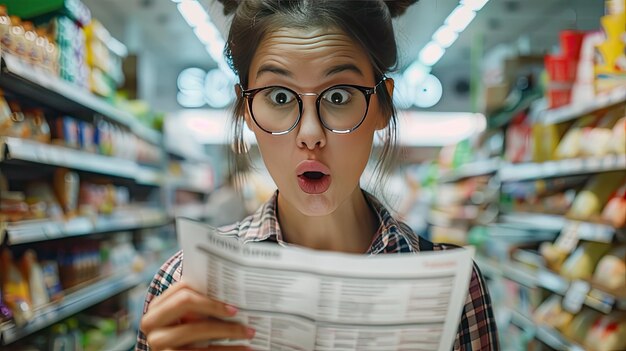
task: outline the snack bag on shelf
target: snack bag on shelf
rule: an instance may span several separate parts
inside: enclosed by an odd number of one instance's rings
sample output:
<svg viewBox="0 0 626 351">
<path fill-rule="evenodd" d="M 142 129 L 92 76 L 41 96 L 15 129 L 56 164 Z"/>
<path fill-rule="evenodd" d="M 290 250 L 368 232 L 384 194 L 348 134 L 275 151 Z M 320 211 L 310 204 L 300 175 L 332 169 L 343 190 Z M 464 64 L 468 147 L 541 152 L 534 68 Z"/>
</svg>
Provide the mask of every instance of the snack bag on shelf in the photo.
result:
<svg viewBox="0 0 626 351">
<path fill-rule="evenodd" d="M 0 220 L 5 221 L 13 222 L 22 220 L 29 219 L 30 215 L 29 207 L 25 200 L 25 196 L 22 192 L 6 191 L 0 191 Z"/>
<path fill-rule="evenodd" d="M 29 205 L 35 219 L 49 219 L 53 221 L 59 221 L 63 220 L 63 211 L 53 192 L 51 185 L 47 182 L 35 181 L 37 182 L 28 183 L 25 190 L 26 196 L 26 201 Z M 43 203 L 43 206 L 38 204 Z"/>
<path fill-rule="evenodd" d="M 2 323 L 6 321 L 10 321 L 13 317 L 13 315 L 10 309 L 5 305 L 2 290 L 2 286 L 0 283 L 0 323 Z M 0 279 L 1 281 L 1 276 Z"/>
<path fill-rule="evenodd" d="M 581 150 L 584 139 L 583 137 L 585 128 L 592 128 L 596 122 L 596 116 L 592 115 L 588 115 L 580 118 L 575 122 L 565 134 L 555 150 L 555 159 L 567 159 L 579 157 L 581 156 Z"/>
<path fill-rule="evenodd" d="M 50 302 L 48 292 L 45 285 L 43 272 L 41 267 L 37 261 L 37 256 L 34 250 L 28 249 L 24 253 L 20 262 L 20 269 L 25 280 L 29 282 L 30 294 L 32 301 L 32 305 L 35 309 Z"/>
<path fill-rule="evenodd" d="M 602 315 L 601 313 L 589 308 L 583 308 L 573 319 L 569 326 L 565 329 L 564 334 L 567 337 L 579 343 L 584 343 L 587 335 L 591 329 L 593 325 Z"/>
<path fill-rule="evenodd" d="M 540 243 L 539 251 L 541 255 L 544 259 L 548 268 L 554 271 L 560 271 L 564 262 L 568 256 L 568 252 L 551 242 L 546 242 Z"/>
<path fill-rule="evenodd" d="M 557 295 L 551 295 L 538 307 L 534 314 L 533 319 L 536 323 L 550 326 L 560 330 L 566 330 L 573 318 L 573 314 L 563 310 L 561 303 L 562 303 L 561 297 Z"/>
<path fill-rule="evenodd" d="M 44 143 L 49 143 L 51 139 L 51 132 L 42 109 L 37 108 L 35 109 L 29 109 L 24 112 L 25 118 L 30 124 L 30 128 L 32 131 L 31 139 Z"/>
<path fill-rule="evenodd" d="M 626 184 L 625 184 L 617 190 L 612 196 L 603 210 L 601 216 L 603 221 L 605 221 L 609 223 L 616 228 L 623 228 L 626 224 Z"/>
<path fill-rule="evenodd" d="M 596 175 L 590 180 L 582 191 L 578 193 L 567 215 L 570 218 L 581 220 L 586 220 L 595 219 L 594 217 L 599 216 L 602 209 L 609 199 L 609 196 L 623 183 L 626 172 L 620 171 L 609 172 Z"/>
<path fill-rule="evenodd" d="M 10 53 L 19 57 L 24 57 L 26 49 L 24 34 L 24 29 L 20 18 L 15 16 L 10 16 L 11 23 L 7 42 L 4 47 L 5 50 Z"/>
<path fill-rule="evenodd" d="M 563 123 L 559 124 L 544 125 L 543 123 L 535 123 L 532 127 L 532 138 L 533 142 L 532 146 L 533 152 L 533 162 L 543 162 L 553 160 L 555 159 L 555 153 L 559 143 L 564 134 L 567 130 L 567 124 Z"/>
<path fill-rule="evenodd" d="M 5 136 L 23 138 L 28 138 L 31 134 L 32 130 L 26 121 L 20 106 L 16 101 L 6 102 L 0 91 L 0 136 Z"/>
<path fill-rule="evenodd" d="M 4 300 L 8 306 L 12 311 L 15 321 L 18 326 L 23 325 L 33 318 L 33 314 L 28 284 L 13 261 L 13 256 L 11 252 L 8 248 L 4 248 L 0 254 L 0 278 L 2 278 L 1 284 L 4 295 Z"/>
<path fill-rule="evenodd" d="M 622 289 L 626 288 L 626 246 L 620 246 L 612 250 L 600 260 L 596 268 L 593 276 L 593 280 L 598 283 L 611 289 Z"/>
<path fill-rule="evenodd" d="M 596 351 L 605 351 L 626 350 L 626 316 L 623 312 L 612 314 L 607 316 L 603 316 L 596 321 L 587 335 L 585 341 L 585 346 Z"/>
<path fill-rule="evenodd" d="M 527 162 L 532 160 L 532 128 L 528 114 L 526 111 L 522 111 L 513 118 L 509 127 L 507 128 L 505 140 L 505 158 L 512 163 L 518 163 Z"/>
<path fill-rule="evenodd" d="M 55 193 L 62 207 L 67 218 L 71 218 L 76 215 L 78 208 L 79 182 L 79 177 L 77 173 L 62 168 L 55 170 L 54 179 L 54 187 Z"/>
<path fill-rule="evenodd" d="M 623 116 L 623 107 L 620 106 L 619 108 L 610 110 L 603 116 L 600 119 L 595 127 L 590 129 L 585 129 L 583 136 L 584 141 L 581 145 L 581 153 L 583 156 L 596 157 L 602 157 L 612 152 L 613 146 L 613 129 L 619 118 Z"/>
<path fill-rule="evenodd" d="M 598 262 L 602 257 L 610 248 L 610 244 L 594 242 L 583 242 L 566 260 L 561 268 L 560 273 L 563 277 L 571 280 L 578 279 L 590 279 Z"/>
<path fill-rule="evenodd" d="M 626 155 L 626 116 L 618 120 L 613 128 L 612 143 L 612 151 L 619 155 Z"/>
</svg>

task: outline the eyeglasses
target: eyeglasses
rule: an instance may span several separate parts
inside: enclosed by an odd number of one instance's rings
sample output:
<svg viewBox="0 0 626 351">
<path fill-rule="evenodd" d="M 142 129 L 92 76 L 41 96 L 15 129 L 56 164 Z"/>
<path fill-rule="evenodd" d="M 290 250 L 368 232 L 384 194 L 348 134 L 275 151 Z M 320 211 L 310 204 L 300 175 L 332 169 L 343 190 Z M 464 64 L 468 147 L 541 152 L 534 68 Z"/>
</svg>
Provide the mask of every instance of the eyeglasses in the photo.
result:
<svg viewBox="0 0 626 351">
<path fill-rule="evenodd" d="M 341 134 L 345 134 L 355 131 L 363 122 L 367 114 L 371 95 L 376 93 L 377 89 L 387 79 L 383 77 L 374 87 L 368 87 L 344 84 L 332 86 L 319 93 L 298 93 L 288 88 L 281 86 L 272 86 L 242 91 L 241 96 L 247 99 L 250 113 L 255 123 L 264 131 L 273 135 L 284 135 L 293 130 L 300 122 L 303 110 L 302 96 L 317 96 L 316 105 L 318 116 L 323 126 L 332 132 Z"/>
</svg>

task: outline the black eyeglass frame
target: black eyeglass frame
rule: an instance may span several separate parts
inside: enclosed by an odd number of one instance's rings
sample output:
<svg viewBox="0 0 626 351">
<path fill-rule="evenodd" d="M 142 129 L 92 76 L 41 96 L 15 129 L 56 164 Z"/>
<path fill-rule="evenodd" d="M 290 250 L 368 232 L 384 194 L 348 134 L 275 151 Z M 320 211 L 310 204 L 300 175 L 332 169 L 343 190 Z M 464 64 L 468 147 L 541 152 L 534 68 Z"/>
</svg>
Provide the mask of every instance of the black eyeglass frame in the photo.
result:
<svg viewBox="0 0 626 351">
<path fill-rule="evenodd" d="M 285 135 L 292 131 L 300 122 L 303 110 L 303 105 L 302 96 L 317 96 L 316 103 L 317 117 L 325 128 L 333 133 L 342 134 L 347 134 L 352 132 L 362 125 L 368 113 L 371 95 L 375 94 L 380 85 L 387 80 L 387 77 L 383 77 L 374 87 L 367 87 L 358 85 L 344 84 L 335 85 L 325 89 L 319 93 L 298 93 L 290 89 L 283 86 L 274 85 L 246 90 L 241 90 L 241 97 L 246 98 L 251 116 L 257 126 L 265 132 L 274 135 Z M 252 103 L 255 96 L 258 92 L 272 88 L 278 88 L 287 90 L 293 93 L 298 102 L 299 109 L 299 113 L 293 125 L 285 131 L 279 132 L 273 132 L 266 129 L 257 121 L 252 110 Z M 329 127 L 322 118 L 320 112 L 320 104 L 322 96 L 327 92 L 333 89 L 341 88 L 342 87 L 347 87 L 356 89 L 360 91 L 364 94 L 366 101 L 366 109 L 361 119 L 353 128 L 345 130 L 339 130 Z"/>
</svg>

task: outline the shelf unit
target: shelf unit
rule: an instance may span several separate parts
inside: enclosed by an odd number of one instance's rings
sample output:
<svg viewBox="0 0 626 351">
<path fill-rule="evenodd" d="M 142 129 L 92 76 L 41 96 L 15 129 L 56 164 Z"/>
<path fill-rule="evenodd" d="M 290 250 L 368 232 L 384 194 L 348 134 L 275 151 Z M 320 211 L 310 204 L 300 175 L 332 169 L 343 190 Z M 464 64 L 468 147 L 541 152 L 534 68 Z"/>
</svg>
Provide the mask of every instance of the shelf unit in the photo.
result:
<svg viewBox="0 0 626 351">
<path fill-rule="evenodd" d="M 463 165 L 457 169 L 451 171 L 447 171 L 443 173 L 439 176 L 439 181 L 442 183 L 446 183 L 455 182 L 464 179 L 479 176 L 492 174 L 497 172 L 501 164 L 501 160 L 497 159 L 490 159 L 488 160 L 480 161 Z"/>
<path fill-rule="evenodd" d="M 26 162 L 59 167 L 65 167 L 77 170 L 123 178 L 131 179 L 139 184 L 155 186 L 160 186 L 165 176 L 161 170 L 138 164 L 131 160 L 95 154 L 60 146 L 42 143 L 35 141 L 9 137 L 0 137 L 0 162 Z"/>
<path fill-rule="evenodd" d="M 531 318 L 516 310 L 511 310 L 511 323 L 524 330 L 530 331 L 536 339 L 556 350 L 584 351 L 585 349 L 576 343 L 573 342 L 564 337 L 560 332 L 555 329 L 545 325 L 536 325 Z"/>
<path fill-rule="evenodd" d="M 506 278 L 520 284 L 531 288 L 540 287 L 562 296 L 566 295 L 572 285 L 572 282 L 556 273 L 545 269 L 532 270 L 514 262 L 494 262 L 484 258 L 476 258 L 475 261 L 485 276 L 495 278 Z M 603 313 L 608 313 L 614 310 L 626 311 L 626 293 L 603 288 L 593 283 L 589 283 L 591 287 L 590 291 L 584 298 L 585 305 Z"/>
<path fill-rule="evenodd" d="M 0 345 L 7 345 L 47 327 L 111 297 L 141 284 L 148 284 L 156 271 L 160 268 L 161 262 L 147 266 L 142 272 L 126 271 L 117 273 L 89 284 L 84 284 L 83 287 L 68 294 L 60 302 L 52 303 L 35 310 L 35 318 L 23 326 L 19 327 L 9 321 L 0 325 Z M 124 347 L 114 349 L 127 349 L 125 345 L 129 345 L 128 350 L 132 347 L 136 339 L 136 334 L 128 331 L 113 341 L 117 345 L 124 345 Z M 163 257 L 167 258 L 174 254 L 177 250 L 169 250 Z"/>
<path fill-rule="evenodd" d="M 148 208 L 137 208 L 139 209 L 128 210 L 123 214 L 114 215 L 106 217 L 99 217 L 94 220 L 86 217 L 80 217 L 65 221 L 43 220 L 24 221 L 6 224 L 4 230 L 9 236 L 9 243 L 13 245 L 31 243 L 48 240 L 102 233 L 158 227 L 169 223 L 170 219 L 165 212 L 161 210 Z"/>
<path fill-rule="evenodd" d="M 1 53 L 0 88 L 33 103 L 83 120 L 90 121 L 103 117 L 115 123 L 137 137 L 160 148 L 161 156 L 159 165 L 145 165 L 134 160 L 97 154 L 58 145 L 41 143 L 36 141 L 9 137 L 0 137 L 0 165 L 3 171 L 10 170 L 9 185 L 14 180 L 20 180 L 21 172 L 36 173 L 44 167 L 24 167 L 30 165 L 44 165 L 48 168 L 61 167 L 88 173 L 86 177 L 104 175 L 114 183 L 120 181 L 132 191 L 139 191 L 139 198 L 147 197 L 127 207 L 115 209 L 112 214 L 93 217 L 76 217 L 64 220 L 34 220 L 15 222 L 0 222 L 0 241 L 4 242 L 6 235 L 10 246 L 32 244 L 49 240 L 123 231 L 135 231 L 162 227 L 172 222 L 164 206 L 162 193 L 166 177 L 164 160 L 163 139 L 161 133 L 145 126 L 130 114 L 105 100 L 64 80 L 50 75 L 6 53 Z M 142 284 L 148 284 L 162 262 L 150 267 L 141 272 L 119 271 L 110 276 L 97 279 L 66 291 L 64 298 L 60 301 L 48 304 L 35 310 L 35 318 L 19 328 L 12 322 L 0 323 L 0 348 L 50 326 L 120 293 Z M 137 334 L 132 330 L 111 341 L 112 349 L 132 349 Z M 151 236 L 152 231 L 142 233 Z"/>
<path fill-rule="evenodd" d="M 113 121 L 125 126 L 139 137 L 156 145 L 161 145 L 163 136 L 158 132 L 143 125 L 129 113 L 116 107 L 99 97 L 57 77 L 52 76 L 12 55 L 7 53 L 2 53 L 1 61 L 0 86 L 15 93 L 35 99 L 44 105 L 69 113 L 96 113 L 104 116 Z"/>
<path fill-rule="evenodd" d="M 574 227 L 579 238 L 585 240 L 598 242 L 611 243 L 617 234 L 619 230 L 609 225 L 605 224 L 574 220 L 561 216 L 555 215 L 528 213 L 508 213 L 500 216 L 501 224 L 513 226 L 517 228 L 522 228 L 528 230 L 536 230 L 559 231 Z"/>
<path fill-rule="evenodd" d="M 626 87 L 618 87 L 611 91 L 594 97 L 593 99 L 579 104 L 575 103 L 555 109 L 543 111 L 539 116 L 540 120 L 543 124 L 556 124 L 569 121 L 594 111 L 602 109 L 621 103 L 626 102 Z"/>
<path fill-rule="evenodd" d="M 3 346 L 9 344 L 73 315 L 106 299 L 140 284 L 146 281 L 145 275 L 129 271 L 126 271 L 109 277 L 90 284 L 86 287 L 70 294 L 66 295 L 61 302 L 50 304 L 36 311 L 36 317 L 25 326 L 19 327 L 12 323 L 6 323 L 0 327 L 1 338 Z"/>
<path fill-rule="evenodd" d="M 626 155 L 610 155 L 602 158 L 570 159 L 555 161 L 551 161 L 540 163 L 506 164 L 501 167 L 498 173 L 500 180 L 504 182 L 525 181 L 574 175 L 626 170 Z"/>
</svg>

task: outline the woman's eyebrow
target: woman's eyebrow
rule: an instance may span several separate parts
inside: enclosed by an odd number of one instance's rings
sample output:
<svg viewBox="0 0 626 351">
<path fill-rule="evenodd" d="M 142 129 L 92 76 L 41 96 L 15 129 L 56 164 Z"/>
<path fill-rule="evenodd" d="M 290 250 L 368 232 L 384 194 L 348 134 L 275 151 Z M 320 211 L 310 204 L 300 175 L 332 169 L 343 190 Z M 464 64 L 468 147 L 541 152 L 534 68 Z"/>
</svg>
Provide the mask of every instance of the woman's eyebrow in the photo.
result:
<svg viewBox="0 0 626 351">
<path fill-rule="evenodd" d="M 339 73 L 345 71 L 351 71 L 361 76 L 364 76 L 362 71 L 355 65 L 353 64 L 349 63 L 347 64 L 343 64 L 331 67 L 325 73 L 326 76 L 328 76 Z"/>
<path fill-rule="evenodd" d="M 262 74 L 267 73 L 272 73 L 288 77 L 293 77 L 293 73 L 285 69 L 277 67 L 277 66 L 270 64 L 262 64 L 257 72 L 256 76 L 257 80 Z"/>
<path fill-rule="evenodd" d="M 271 64 L 262 64 L 257 72 L 256 76 L 257 80 L 262 74 L 268 73 L 272 73 L 292 78 L 293 77 L 293 73 L 283 68 L 281 68 Z M 351 71 L 361 76 L 364 76 L 362 71 L 354 64 L 349 63 L 347 64 L 343 64 L 331 67 L 325 72 L 325 76 L 329 76 L 335 74 L 346 71 Z"/>
</svg>

